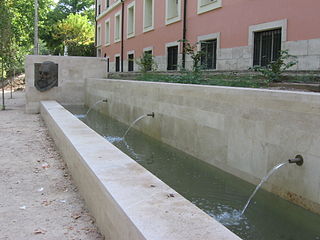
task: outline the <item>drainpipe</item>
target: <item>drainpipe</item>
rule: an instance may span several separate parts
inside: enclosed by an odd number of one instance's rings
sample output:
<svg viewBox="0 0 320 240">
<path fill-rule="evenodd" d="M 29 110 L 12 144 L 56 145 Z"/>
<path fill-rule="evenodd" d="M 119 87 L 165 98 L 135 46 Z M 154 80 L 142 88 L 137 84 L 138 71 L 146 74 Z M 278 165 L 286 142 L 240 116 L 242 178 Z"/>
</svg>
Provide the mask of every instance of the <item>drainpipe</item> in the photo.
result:
<svg viewBox="0 0 320 240">
<path fill-rule="evenodd" d="M 123 57 L 124 53 L 124 0 L 121 0 L 122 5 L 122 9 L 121 24 L 121 72 L 123 72 L 123 59 L 124 55 Z"/>
<path fill-rule="evenodd" d="M 182 52 L 183 50 L 182 57 L 182 68 L 185 69 L 186 61 L 186 55 L 185 50 L 186 44 L 185 40 L 186 41 L 187 24 L 187 0 L 184 0 L 184 4 L 183 21 L 183 48 Z"/>
<path fill-rule="evenodd" d="M 95 0 L 95 56 L 97 56 L 97 9 L 98 5 L 97 7 L 97 1 L 99 0 Z"/>
</svg>

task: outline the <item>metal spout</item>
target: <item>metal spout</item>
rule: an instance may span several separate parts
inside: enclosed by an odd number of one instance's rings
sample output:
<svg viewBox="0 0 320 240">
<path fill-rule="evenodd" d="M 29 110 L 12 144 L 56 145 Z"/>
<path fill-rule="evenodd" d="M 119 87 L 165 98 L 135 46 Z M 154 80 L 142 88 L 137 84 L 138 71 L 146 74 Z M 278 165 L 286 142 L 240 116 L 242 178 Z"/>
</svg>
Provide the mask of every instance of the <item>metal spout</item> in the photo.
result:
<svg viewBox="0 0 320 240">
<path fill-rule="evenodd" d="M 152 117 L 153 119 L 155 115 L 153 111 L 152 113 L 146 115 Z"/>
<path fill-rule="evenodd" d="M 304 163 L 303 158 L 301 155 L 296 155 L 294 159 L 290 159 L 288 160 L 290 164 L 291 163 L 295 163 L 299 166 L 303 165 L 303 161 Z"/>
</svg>

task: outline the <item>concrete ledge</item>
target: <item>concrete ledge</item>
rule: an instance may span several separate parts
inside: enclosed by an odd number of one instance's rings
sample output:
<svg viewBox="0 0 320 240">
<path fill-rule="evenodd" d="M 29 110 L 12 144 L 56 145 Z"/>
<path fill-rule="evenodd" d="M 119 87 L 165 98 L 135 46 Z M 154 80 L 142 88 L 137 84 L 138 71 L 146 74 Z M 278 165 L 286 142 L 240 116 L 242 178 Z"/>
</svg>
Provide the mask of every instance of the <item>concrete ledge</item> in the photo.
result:
<svg viewBox="0 0 320 240">
<path fill-rule="evenodd" d="M 41 114 L 58 148 L 62 154 L 81 193 L 84 198 L 100 229 L 107 239 L 122 240 L 148 239 L 157 240 L 168 240 L 175 239 L 188 240 L 241 239 L 203 212 L 134 161 L 92 130 L 66 110 L 55 101 L 42 101 L 41 106 Z M 171 193 L 175 197 L 168 197 Z"/>
</svg>

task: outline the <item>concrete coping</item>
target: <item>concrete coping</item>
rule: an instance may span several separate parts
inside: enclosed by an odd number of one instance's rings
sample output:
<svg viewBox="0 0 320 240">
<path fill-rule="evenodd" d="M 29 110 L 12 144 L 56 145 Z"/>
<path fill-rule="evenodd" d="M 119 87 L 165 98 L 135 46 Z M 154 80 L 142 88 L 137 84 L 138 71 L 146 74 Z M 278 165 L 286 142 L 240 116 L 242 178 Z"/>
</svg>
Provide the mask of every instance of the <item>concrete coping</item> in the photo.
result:
<svg viewBox="0 0 320 240">
<path fill-rule="evenodd" d="M 126 240 L 144 239 L 161 240 L 179 240 L 188 240 L 241 239 L 214 219 L 198 208 L 118 149 L 79 120 L 55 101 L 41 101 L 41 114 L 50 132 L 63 156 L 80 191 L 86 202 L 88 207 L 95 218 L 100 229 L 107 239 Z"/>
</svg>

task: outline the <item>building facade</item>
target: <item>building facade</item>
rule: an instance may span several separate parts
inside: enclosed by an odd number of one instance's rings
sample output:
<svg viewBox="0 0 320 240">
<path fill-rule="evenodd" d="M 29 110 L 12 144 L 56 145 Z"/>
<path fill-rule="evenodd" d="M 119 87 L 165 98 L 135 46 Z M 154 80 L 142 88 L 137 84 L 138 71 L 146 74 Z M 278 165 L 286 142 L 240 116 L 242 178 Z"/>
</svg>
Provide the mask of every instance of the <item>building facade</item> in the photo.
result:
<svg viewBox="0 0 320 240">
<path fill-rule="evenodd" d="M 290 69 L 295 70 L 320 70 L 320 16 L 319 12 L 320 6 L 320 0 L 268 0 L 165 0 L 96 0 L 96 36 L 97 56 L 106 58 L 108 71 L 112 72 L 121 71 L 137 71 L 138 67 L 132 59 L 139 59 L 145 52 L 152 53 L 160 71 L 175 70 L 184 65 L 189 68 L 193 65 L 190 56 L 183 54 L 184 43 L 178 40 L 186 39 L 193 44 L 197 43 L 197 48 L 202 51 L 201 64 L 205 69 L 214 70 L 246 70 L 255 65 L 265 65 L 279 56 L 279 50 L 288 50 L 289 54 L 297 57 L 298 64 Z"/>
</svg>

